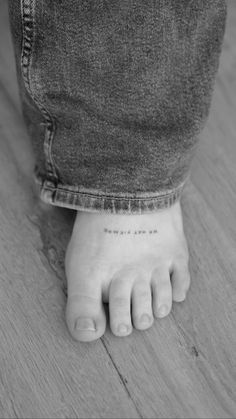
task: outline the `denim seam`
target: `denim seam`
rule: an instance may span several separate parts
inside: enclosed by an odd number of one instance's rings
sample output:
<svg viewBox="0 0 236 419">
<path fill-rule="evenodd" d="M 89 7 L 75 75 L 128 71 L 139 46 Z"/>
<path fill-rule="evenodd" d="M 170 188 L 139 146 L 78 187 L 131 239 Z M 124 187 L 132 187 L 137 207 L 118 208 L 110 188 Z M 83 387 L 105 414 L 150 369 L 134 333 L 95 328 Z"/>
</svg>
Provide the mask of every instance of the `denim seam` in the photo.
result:
<svg viewBox="0 0 236 419">
<path fill-rule="evenodd" d="M 77 187 L 66 185 L 60 185 L 55 186 L 52 182 L 42 178 L 39 174 L 35 173 L 35 182 L 40 186 L 40 198 L 46 203 L 71 209 L 93 212 L 107 212 L 115 214 L 119 213 L 126 214 L 138 214 L 154 212 L 158 210 L 172 206 L 180 198 L 182 190 L 189 178 L 190 174 L 187 177 L 180 185 L 171 190 L 155 193 L 145 193 L 140 195 L 136 194 L 125 194 L 117 196 L 115 193 L 107 194 L 98 191 L 93 193 L 88 191 L 79 191 Z"/>
<path fill-rule="evenodd" d="M 48 176 L 50 177 L 52 181 L 57 183 L 57 179 L 58 180 L 51 152 L 52 144 L 53 139 L 55 131 L 55 122 L 49 111 L 41 104 L 35 96 L 32 91 L 30 79 L 30 72 L 32 60 L 32 54 L 34 42 L 34 20 L 36 0 L 21 0 L 21 5 L 22 27 L 23 33 L 22 40 L 21 63 L 22 77 L 24 81 L 25 87 L 30 96 L 38 108 L 45 120 L 45 124 L 44 145 L 44 149 L 46 164 L 46 168 Z"/>
</svg>

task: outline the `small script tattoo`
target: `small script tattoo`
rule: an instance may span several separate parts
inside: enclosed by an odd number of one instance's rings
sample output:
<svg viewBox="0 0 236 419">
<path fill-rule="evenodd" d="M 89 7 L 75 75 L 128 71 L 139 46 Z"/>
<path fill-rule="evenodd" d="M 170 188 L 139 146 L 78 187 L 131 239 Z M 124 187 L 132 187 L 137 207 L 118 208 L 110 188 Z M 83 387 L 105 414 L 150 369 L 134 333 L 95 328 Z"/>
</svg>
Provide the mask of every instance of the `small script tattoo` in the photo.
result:
<svg viewBox="0 0 236 419">
<path fill-rule="evenodd" d="M 158 232 L 159 231 L 155 229 L 151 230 L 133 230 L 135 231 L 127 230 L 120 230 L 104 228 L 104 232 L 109 234 L 118 235 L 133 235 L 150 234 L 157 234 Z"/>
</svg>

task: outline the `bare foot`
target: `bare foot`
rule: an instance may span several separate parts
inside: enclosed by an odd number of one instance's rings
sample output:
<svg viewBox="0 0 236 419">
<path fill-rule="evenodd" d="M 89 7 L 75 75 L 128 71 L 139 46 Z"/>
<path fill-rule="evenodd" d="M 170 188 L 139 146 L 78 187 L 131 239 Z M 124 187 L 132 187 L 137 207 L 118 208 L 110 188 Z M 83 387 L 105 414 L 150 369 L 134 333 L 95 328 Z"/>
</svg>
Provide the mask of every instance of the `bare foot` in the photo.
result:
<svg viewBox="0 0 236 419">
<path fill-rule="evenodd" d="M 131 333 L 133 327 L 140 330 L 148 329 L 152 324 L 155 318 L 163 318 L 170 313 L 173 301 L 180 302 L 184 300 L 190 284 L 190 276 L 188 266 L 189 255 L 186 239 L 184 234 L 180 201 L 171 207 L 154 213 L 138 215 L 124 215 L 86 212 L 78 211 L 75 221 L 71 238 L 67 249 L 65 263 L 68 287 L 68 298 L 66 310 L 66 318 L 69 330 L 75 339 L 81 341 L 92 341 L 99 338 L 104 334 L 106 326 L 106 318 L 102 302 L 109 302 L 110 326 L 115 336 L 126 336 Z"/>
</svg>

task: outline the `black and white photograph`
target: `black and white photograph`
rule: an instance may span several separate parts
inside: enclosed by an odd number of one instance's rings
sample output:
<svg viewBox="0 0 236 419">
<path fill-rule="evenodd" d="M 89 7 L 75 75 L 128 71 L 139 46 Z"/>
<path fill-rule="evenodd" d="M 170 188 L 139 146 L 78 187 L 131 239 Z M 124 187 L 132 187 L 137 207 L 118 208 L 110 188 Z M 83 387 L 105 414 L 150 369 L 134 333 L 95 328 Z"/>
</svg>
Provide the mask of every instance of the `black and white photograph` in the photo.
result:
<svg viewBox="0 0 236 419">
<path fill-rule="evenodd" d="M 236 0 L 0 0 L 0 419 L 236 419 Z"/>
</svg>

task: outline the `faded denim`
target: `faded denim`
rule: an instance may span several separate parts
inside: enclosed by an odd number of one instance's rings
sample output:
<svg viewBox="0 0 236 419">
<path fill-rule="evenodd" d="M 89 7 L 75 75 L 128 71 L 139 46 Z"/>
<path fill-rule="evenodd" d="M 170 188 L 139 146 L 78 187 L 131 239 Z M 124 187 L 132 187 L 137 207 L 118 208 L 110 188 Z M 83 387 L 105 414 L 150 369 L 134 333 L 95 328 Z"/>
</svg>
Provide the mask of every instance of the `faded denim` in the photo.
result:
<svg viewBox="0 0 236 419">
<path fill-rule="evenodd" d="M 224 37 L 227 9 L 225 0 L 25 0 L 9 0 L 9 9 L 18 80 L 24 118 L 31 138 L 36 157 L 35 178 L 40 186 L 40 195 L 44 202 L 77 210 L 129 214 L 143 214 L 173 205 L 177 201 L 190 174 L 190 165 L 199 141 L 199 135 L 207 120 Z"/>
</svg>

